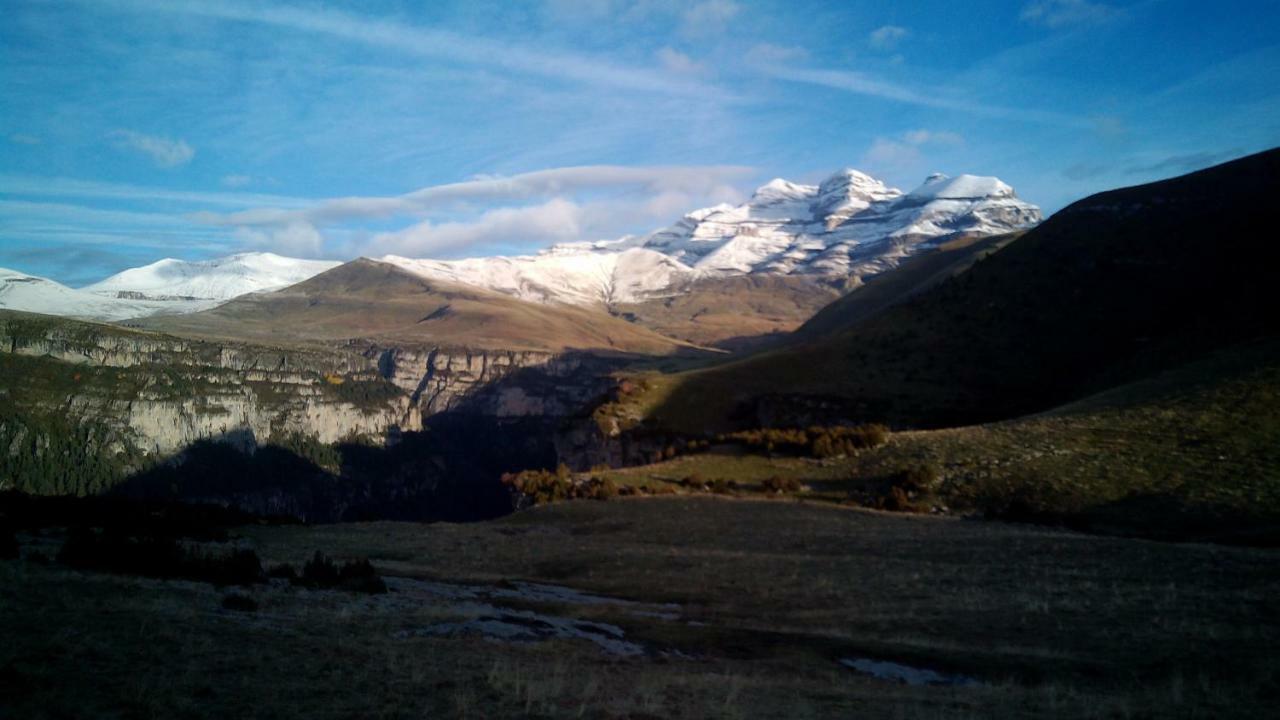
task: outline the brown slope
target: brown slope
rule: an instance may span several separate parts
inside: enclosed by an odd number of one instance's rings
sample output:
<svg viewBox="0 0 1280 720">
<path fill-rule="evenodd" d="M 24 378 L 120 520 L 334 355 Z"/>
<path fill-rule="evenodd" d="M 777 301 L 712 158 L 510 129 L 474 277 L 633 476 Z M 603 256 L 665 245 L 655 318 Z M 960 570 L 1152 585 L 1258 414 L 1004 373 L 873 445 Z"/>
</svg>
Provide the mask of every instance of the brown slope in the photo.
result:
<svg viewBox="0 0 1280 720">
<path fill-rule="evenodd" d="M 1238 342 L 1275 334 L 1280 325 L 1273 294 L 1278 241 L 1269 208 L 1280 195 L 1280 151 L 1273 150 L 1175 179 L 1095 195 L 1074 204 L 959 275 L 881 313 L 791 347 L 704 370 L 661 379 L 656 393 L 644 401 L 651 419 L 686 430 L 843 419 L 888 421 L 899 426 L 934 427 L 988 421 L 1042 410 L 1179 365 Z"/>
<path fill-rule="evenodd" d="M 838 290 L 807 277 L 750 275 L 738 277 L 702 279 L 679 288 L 671 296 L 634 303 L 618 304 L 613 310 L 615 314 L 665 335 L 701 345 L 737 351 L 758 347 L 791 332 L 839 296 Z"/>
<path fill-rule="evenodd" d="M 599 311 L 569 306 L 534 304 L 473 287 L 426 279 L 386 263 L 360 258 L 280 291 L 243 296 L 211 310 L 188 315 L 149 318 L 138 323 L 143 327 L 177 334 L 274 342 L 324 342 L 356 338 L 407 343 L 423 343 L 509 350 L 603 350 L 629 353 L 668 354 L 688 346 Z"/>
</svg>

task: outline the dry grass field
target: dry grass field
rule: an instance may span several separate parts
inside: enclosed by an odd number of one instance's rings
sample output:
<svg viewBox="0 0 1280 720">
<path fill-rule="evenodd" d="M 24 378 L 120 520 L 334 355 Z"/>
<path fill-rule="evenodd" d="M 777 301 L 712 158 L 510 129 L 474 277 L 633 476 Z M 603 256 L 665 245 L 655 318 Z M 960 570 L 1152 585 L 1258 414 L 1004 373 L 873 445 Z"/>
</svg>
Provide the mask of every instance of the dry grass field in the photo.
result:
<svg viewBox="0 0 1280 720">
<path fill-rule="evenodd" d="M 0 715 L 8 717 L 685 717 L 1027 717 L 1127 718 L 1260 716 L 1280 697 L 1280 665 L 1273 650 L 1280 637 L 1280 556 L 1272 550 L 1106 538 L 1010 524 L 887 514 L 786 501 L 759 502 L 706 498 L 650 498 L 605 502 L 580 501 L 540 507 L 497 521 L 469 525 L 388 523 L 238 528 L 239 543 L 255 548 L 266 564 L 300 564 L 318 548 L 335 557 L 369 557 L 392 588 L 384 596 L 301 589 L 280 583 L 243 590 L 259 605 L 252 613 L 222 608 L 227 590 L 204 584 L 77 571 L 29 560 L 0 561 Z M 865 675 L 839 663 L 855 659 L 887 662 L 966 681 L 960 684 L 917 685 Z M 24 552 L 56 553 L 57 532 L 22 539 Z M 503 641 L 484 629 L 494 624 L 530 635 Z M 554 625 L 571 633 L 536 637 Z"/>
</svg>

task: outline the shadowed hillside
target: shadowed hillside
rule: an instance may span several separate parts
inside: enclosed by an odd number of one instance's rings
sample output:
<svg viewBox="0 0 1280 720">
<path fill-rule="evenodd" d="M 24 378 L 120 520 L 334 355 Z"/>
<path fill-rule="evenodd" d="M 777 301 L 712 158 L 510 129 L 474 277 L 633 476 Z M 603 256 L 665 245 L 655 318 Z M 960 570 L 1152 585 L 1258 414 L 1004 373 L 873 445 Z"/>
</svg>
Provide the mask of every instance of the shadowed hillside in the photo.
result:
<svg viewBox="0 0 1280 720">
<path fill-rule="evenodd" d="M 801 344 L 708 369 L 655 380 L 641 403 L 652 420 L 666 427 L 701 432 L 735 426 L 799 425 L 832 420 L 887 421 L 898 427 L 936 427 L 990 421 L 1042 410 L 1188 362 L 1213 350 L 1276 331 L 1272 278 L 1277 252 L 1268 207 L 1280 189 L 1280 151 L 1270 151 L 1171 180 L 1098 194 L 1069 206 L 1048 221 L 959 274 L 901 304 L 847 325 L 836 313 L 856 305 L 857 292 L 818 317 L 800 335 Z"/>
</svg>

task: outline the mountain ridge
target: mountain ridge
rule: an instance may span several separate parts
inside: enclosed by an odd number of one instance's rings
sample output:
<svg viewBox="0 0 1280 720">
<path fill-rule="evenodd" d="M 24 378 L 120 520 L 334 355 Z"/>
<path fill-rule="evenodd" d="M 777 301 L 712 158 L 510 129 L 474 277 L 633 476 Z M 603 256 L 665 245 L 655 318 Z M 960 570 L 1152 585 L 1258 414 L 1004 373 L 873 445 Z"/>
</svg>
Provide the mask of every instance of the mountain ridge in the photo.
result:
<svg viewBox="0 0 1280 720">
<path fill-rule="evenodd" d="M 993 177 L 935 175 L 907 194 L 866 174 L 846 167 L 813 186 L 777 178 L 759 187 L 747 201 L 738 205 L 722 204 L 688 212 L 671 225 L 640 236 L 554 245 L 532 255 L 479 257 L 454 260 L 417 259 L 390 255 L 372 259 L 395 264 L 416 275 L 475 286 L 527 301 L 613 307 L 677 294 L 690 284 L 704 279 L 758 275 L 805 275 L 837 288 L 857 287 L 864 279 L 896 266 L 902 259 L 957 237 L 1003 234 L 1039 222 L 1039 209 L 1018 199 L 1010 186 Z M 155 314 L 197 312 L 248 293 L 274 291 L 308 279 L 341 263 L 335 261 L 288 258 L 270 253 L 252 252 L 201 261 L 166 259 L 123 271 L 84 288 L 0 295 L 0 308 L 116 321 Z"/>
</svg>

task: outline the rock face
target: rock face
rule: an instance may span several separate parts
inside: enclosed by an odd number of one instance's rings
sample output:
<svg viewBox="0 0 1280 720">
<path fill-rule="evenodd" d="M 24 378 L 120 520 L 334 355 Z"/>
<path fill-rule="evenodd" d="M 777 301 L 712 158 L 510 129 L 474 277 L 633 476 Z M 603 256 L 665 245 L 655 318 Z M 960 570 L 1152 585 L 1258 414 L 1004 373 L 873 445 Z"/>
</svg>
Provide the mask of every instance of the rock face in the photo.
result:
<svg viewBox="0 0 1280 720">
<path fill-rule="evenodd" d="M 500 419 L 565 416 L 608 385 L 602 374 L 618 366 L 618 361 L 590 355 L 392 346 L 356 342 L 328 347 L 282 348 L 191 340 L 26 315 L 0 319 L 0 349 L 9 355 L 32 358 L 43 367 L 78 366 L 114 370 L 111 374 L 74 373 L 70 388 L 24 387 L 19 377 L 5 378 L 0 389 L 16 410 L 105 422 L 147 455 L 166 456 L 205 438 L 229 438 L 242 445 L 295 434 L 327 444 L 353 439 L 379 443 L 402 432 L 422 430 L 424 418 L 443 413 L 477 414 Z"/>
</svg>

